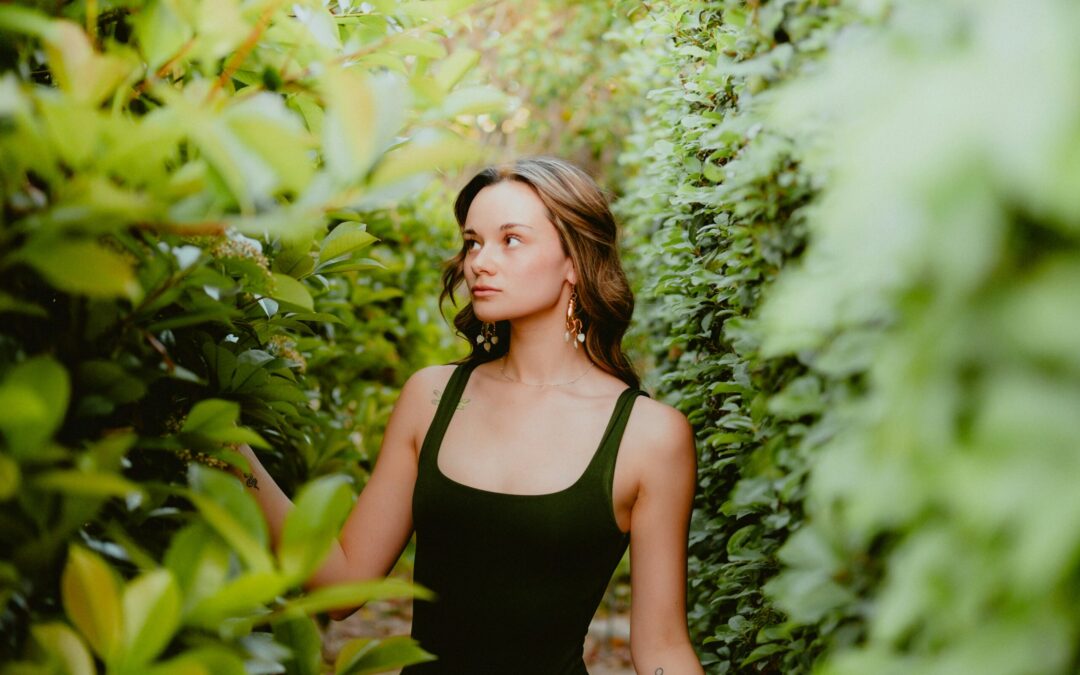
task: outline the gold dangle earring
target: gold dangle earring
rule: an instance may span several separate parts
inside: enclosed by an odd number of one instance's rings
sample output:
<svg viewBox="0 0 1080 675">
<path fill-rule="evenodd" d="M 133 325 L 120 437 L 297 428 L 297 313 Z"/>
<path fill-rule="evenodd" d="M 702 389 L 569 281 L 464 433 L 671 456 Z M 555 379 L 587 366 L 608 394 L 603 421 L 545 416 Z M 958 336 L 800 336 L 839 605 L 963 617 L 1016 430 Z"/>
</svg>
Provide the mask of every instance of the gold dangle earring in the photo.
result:
<svg viewBox="0 0 1080 675">
<path fill-rule="evenodd" d="M 566 323 L 566 331 L 564 334 L 564 342 L 570 342 L 572 335 L 574 338 L 574 348 L 579 349 L 579 343 L 585 342 L 585 335 L 582 323 L 576 312 L 576 307 L 578 299 L 576 289 L 573 286 L 567 310 Z"/>
<path fill-rule="evenodd" d="M 482 345 L 485 350 L 486 351 L 490 352 L 492 345 L 497 344 L 498 337 L 495 333 L 495 324 L 492 322 L 482 322 L 482 326 L 481 333 L 477 335 L 476 339 L 477 345 Z"/>
</svg>

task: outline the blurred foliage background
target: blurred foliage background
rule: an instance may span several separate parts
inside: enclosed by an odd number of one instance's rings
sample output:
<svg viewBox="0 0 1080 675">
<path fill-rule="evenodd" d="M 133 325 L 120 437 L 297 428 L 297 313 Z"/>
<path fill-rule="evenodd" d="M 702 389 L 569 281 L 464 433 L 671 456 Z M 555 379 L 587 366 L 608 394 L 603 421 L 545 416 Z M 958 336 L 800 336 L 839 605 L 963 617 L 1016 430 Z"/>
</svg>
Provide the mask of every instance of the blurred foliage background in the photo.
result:
<svg viewBox="0 0 1080 675">
<path fill-rule="evenodd" d="M 0 178 L 4 198 L 0 250 L 0 490 L 2 659 L 15 672 L 167 672 L 196 662 L 216 673 L 258 668 L 317 673 L 315 615 L 338 600 L 418 592 L 403 585 L 343 589 L 332 599 L 299 594 L 296 579 L 318 559 L 289 547 L 272 552 L 244 494 L 192 456 L 236 462 L 227 443 L 250 440 L 290 492 L 306 495 L 293 529 L 325 541 L 366 479 L 397 389 L 415 368 L 455 358 L 461 350 L 436 307 L 439 265 L 459 244 L 449 207 L 463 167 L 537 152 L 564 156 L 586 167 L 613 196 L 638 307 L 627 343 L 650 391 L 684 411 L 698 433 L 699 481 L 690 539 L 689 615 L 692 638 L 708 673 L 1074 673 L 1080 666 L 1080 498 L 1078 324 L 1080 200 L 1080 8 L 1067 0 L 744 0 L 300 3 L 85 1 L 0 6 Z M 424 658 L 405 638 L 345 649 L 338 670 Z"/>
</svg>

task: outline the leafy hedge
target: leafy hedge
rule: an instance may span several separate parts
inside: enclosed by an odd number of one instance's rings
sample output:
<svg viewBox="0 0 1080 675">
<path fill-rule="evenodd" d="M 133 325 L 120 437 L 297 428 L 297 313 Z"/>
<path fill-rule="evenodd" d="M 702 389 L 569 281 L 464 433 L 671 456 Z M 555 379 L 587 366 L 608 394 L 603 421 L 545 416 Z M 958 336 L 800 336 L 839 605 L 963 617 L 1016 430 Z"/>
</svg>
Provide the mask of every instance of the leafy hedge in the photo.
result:
<svg viewBox="0 0 1080 675">
<path fill-rule="evenodd" d="M 828 413 L 808 431 L 821 439 L 810 472 L 806 524 L 780 550 L 785 571 L 766 589 L 795 621 L 828 629 L 832 616 L 852 616 L 863 638 L 853 645 L 834 639 L 821 673 L 1073 674 L 1080 665 L 1080 587 L 1080 499 L 1080 445 L 1077 293 L 1080 289 L 1080 57 L 1075 48 L 1080 9 L 1072 2 L 911 2 L 897 3 L 883 29 L 854 31 L 835 44 L 821 71 L 785 93 L 775 106 L 776 125 L 796 139 L 799 158 L 829 181 L 807 221 L 811 241 L 799 264 L 783 271 L 760 314 L 763 355 L 797 355 L 823 383 Z"/>
<path fill-rule="evenodd" d="M 0 657 L 12 670 L 128 673 L 280 671 L 318 673 L 321 658 L 314 615 L 338 604 L 424 592 L 401 583 L 371 582 L 297 595 L 298 584 L 316 566 L 351 505 L 353 492 L 372 459 L 393 390 L 416 365 L 453 349 L 432 336 L 443 329 L 434 304 L 438 266 L 456 234 L 430 171 L 479 160 L 481 153 L 455 118 L 463 112 L 498 111 L 505 103 L 489 89 L 460 83 L 479 55 L 470 49 L 447 53 L 444 38 L 468 2 L 335 4 L 333 13 L 320 2 L 153 1 L 58 3 L 55 15 L 15 3 L 0 7 L 0 180 L 3 220 L 0 239 L 0 489 Z M 244 462 L 229 446 L 240 441 L 257 446 L 298 501 L 277 551 L 271 550 L 264 522 L 238 481 L 212 466 Z M 405 637 L 376 644 L 356 642 L 342 652 L 337 671 L 392 667 L 424 657 Z M 383 208 L 419 193 L 423 199 L 391 212 Z"/>
<path fill-rule="evenodd" d="M 642 33 L 670 35 L 668 43 L 653 53 L 668 81 L 647 91 L 648 106 L 620 159 L 628 173 L 617 208 L 629 231 L 633 268 L 645 285 L 637 320 L 654 344 L 655 364 L 651 375 L 665 398 L 685 412 L 698 431 L 699 481 L 690 541 L 690 627 L 707 672 L 769 671 L 791 673 L 807 671 L 822 646 L 816 632 L 796 629 L 761 589 L 778 570 L 777 549 L 802 522 L 803 478 L 808 466 L 809 423 L 822 411 L 821 383 L 797 359 L 767 359 L 761 355 L 755 321 L 763 291 L 773 283 L 785 262 L 801 252 L 805 239 L 804 208 L 815 192 L 814 180 L 796 161 L 791 141 L 762 122 L 770 90 L 795 78 L 823 55 L 828 38 L 856 18 L 851 10 L 825 2 L 769 3 L 754 11 L 734 2 L 674 3 L 668 11 L 649 16 L 655 25 Z"/>
<path fill-rule="evenodd" d="M 1076 504 L 1079 378 L 1075 360 L 1080 164 L 1080 59 L 1072 47 L 1080 18 L 1074 3 L 1052 0 L 1023 4 L 995 1 L 672 3 L 647 19 L 671 38 L 655 55 L 670 84 L 649 90 L 649 104 L 621 156 L 627 177 L 617 209 L 632 231 L 636 273 L 651 280 L 639 320 L 653 338 L 663 395 L 687 412 L 698 428 L 700 488 L 691 532 L 691 628 L 708 672 L 947 673 L 1068 673 L 1078 668 Z"/>
</svg>

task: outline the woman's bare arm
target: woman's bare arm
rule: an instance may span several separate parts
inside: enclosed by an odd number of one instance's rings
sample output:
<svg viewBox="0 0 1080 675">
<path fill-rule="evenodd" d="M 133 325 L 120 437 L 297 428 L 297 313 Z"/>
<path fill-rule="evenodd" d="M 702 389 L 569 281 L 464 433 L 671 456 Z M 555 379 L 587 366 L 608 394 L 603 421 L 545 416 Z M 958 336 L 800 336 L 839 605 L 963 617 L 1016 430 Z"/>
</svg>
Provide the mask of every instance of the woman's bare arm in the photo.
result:
<svg viewBox="0 0 1080 675">
<path fill-rule="evenodd" d="M 686 615 L 687 553 L 688 531 L 696 482 L 696 456 L 693 431 L 685 416 L 669 406 L 642 400 L 648 407 L 643 441 L 647 450 L 647 464 L 642 472 L 638 495 L 631 513 L 630 569 L 631 573 L 631 655 L 638 675 L 703 675 L 704 671 L 693 649 L 689 638 Z"/>
<path fill-rule="evenodd" d="M 432 387 L 441 388 L 439 380 L 445 378 L 443 367 L 435 366 L 419 370 L 404 385 L 388 421 L 380 451 L 368 482 L 362 490 L 339 536 L 322 565 L 305 584 L 308 589 L 339 583 L 379 578 L 388 574 L 407 543 L 413 528 L 411 508 L 413 489 L 417 473 L 417 446 L 435 410 L 430 396 Z M 268 523 L 273 545 L 277 547 L 286 517 L 293 504 L 259 461 L 250 447 L 242 444 L 240 451 L 248 460 L 257 485 L 247 488 L 257 501 Z"/>
</svg>

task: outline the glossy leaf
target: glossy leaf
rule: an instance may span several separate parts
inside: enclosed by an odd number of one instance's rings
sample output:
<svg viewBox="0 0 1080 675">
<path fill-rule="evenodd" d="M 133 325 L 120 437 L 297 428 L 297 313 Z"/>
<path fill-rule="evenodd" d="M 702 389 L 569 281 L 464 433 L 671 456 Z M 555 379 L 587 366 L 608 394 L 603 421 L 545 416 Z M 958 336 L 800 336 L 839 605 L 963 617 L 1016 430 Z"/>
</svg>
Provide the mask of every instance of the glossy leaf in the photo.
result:
<svg viewBox="0 0 1080 675">
<path fill-rule="evenodd" d="M 286 675 L 319 675 L 322 662 L 322 637 L 318 627 L 312 618 L 300 613 L 294 613 L 272 622 L 271 627 L 276 640 L 290 649 L 293 656 L 285 663 Z"/>
<path fill-rule="evenodd" d="M 359 638 L 347 643 L 340 653 L 335 665 L 335 675 L 364 675 L 383 672 L 411 664 L 438 660 L 436 656 L 422 649 L 415 640 L 407 636 L 396 636 L 381 639 Z"/>
<path fill-rule="evenodd" d="M 347 477 L 340 475 L 323 477 L 305 485 L 296 498 L 294 507 L 286 517 L 278 550 L 278 559 L 283 573 L 294 579 L 303 580 L 316 570 L 336 540 L 340 530 L 353 505 L 352 492 Z"/>
<path fill-rule="evenodd" d="M 80 636 L 67 625 L 59 622 L 32 625 L 30 629 L 34 639 L 51 661 L 66 675 L 94 675 L 96 671 L 92 656 Z"/>
<path fill-rule="evenodd" d="M 76 294 L 99 298 L 121 297 L 136 300 L 141 296 L 142 292 L 129 262 L 119 254 L 86 240 L 67 240 L 25 248 L 23 254 L 26 261 L 42 274 L 48 282 L 60 290 Z"/>
<path fill-rule="evenodd" d="M 158 569 L 141 575 L 130 581 L 124 588 L 122 602 L 123 606 L 124 632 L 123 649 L 119 660 L 128 668 L 138 668 L 152 661 L 169 643 L 180 624 L 182 599 L 176 581 L 169 569 Z"/>
<path fill-rule="evenodd" d="M 271 572 L 274 564 L 267 551 L 268 537 L 266 522 L 253 499 L 236 478 L 217 470 L 205 468 L 193 463 L 189 468 L 189 479 L 192 489 L 187 495 L 208 523 L 237 553 L 252 570 L 258 572 Z"/>
<path fill-rule="evenodd" d="M 66 412 L 70 393 L 70 381 L 66 370 L 52 357 L 43 356 L 30 359 L 12 367 L 0 384 L 0 427 L 13 453 L 18 457 L 26 456 L 32 453 L 53 435 L 61 423 Z"/>
<path fill-rule="evenodd" d="M 123 609 L 120 590 L 121 585 L 113 569 L 97 554 L 79 545 L 72 545 L 61 579 L 63 606 L 68 617 L 97 655 L 107 661 L 114 659 L 123 643 Z"/>
</svg>

